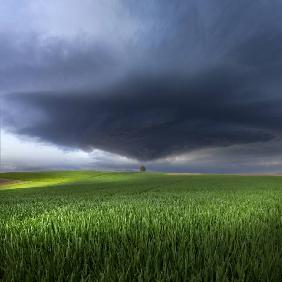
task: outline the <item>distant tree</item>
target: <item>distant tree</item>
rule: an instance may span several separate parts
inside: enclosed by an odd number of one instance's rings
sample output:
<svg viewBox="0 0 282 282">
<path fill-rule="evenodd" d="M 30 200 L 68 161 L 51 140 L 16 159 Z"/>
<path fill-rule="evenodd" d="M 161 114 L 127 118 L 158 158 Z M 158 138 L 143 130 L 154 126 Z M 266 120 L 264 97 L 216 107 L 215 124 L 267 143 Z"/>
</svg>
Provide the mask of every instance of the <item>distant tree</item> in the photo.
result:
<svg viewBox="0 0 282 282">
<path fill-rule="evenodd" d="M 145 172 L 146 171 L 146 167 L 143 165 L 141 165 L 139 169 L 141 173 L 142 172 Z"/>
</svg>

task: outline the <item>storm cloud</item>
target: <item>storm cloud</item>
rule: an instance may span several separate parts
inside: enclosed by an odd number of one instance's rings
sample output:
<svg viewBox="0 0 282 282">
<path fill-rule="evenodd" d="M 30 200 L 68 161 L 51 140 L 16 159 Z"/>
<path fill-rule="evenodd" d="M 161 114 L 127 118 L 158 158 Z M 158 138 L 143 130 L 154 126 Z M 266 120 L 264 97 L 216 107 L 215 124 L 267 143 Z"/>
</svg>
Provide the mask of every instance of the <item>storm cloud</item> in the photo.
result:
<svg viewBox="0 0 282 282">
<path fill-rule="evenodd" d="M 7 130 L 18 135 L 35 137 L 39 140 L 64 148 L 78 148 L 88 151 L 98 149 L 139 160 L 150 161 L 188 153 L 197 150 L 238 146 L 245 152 L 257 144 L 280 144 L 282 135 L 282 96 L 281 92 L 282 58 L 282 4 L 279 0 L 261 1 L 223 1 L 192 0 L 188 1 L 124 1 L 120 4 L 108 1 L 109 8 L 103 7 L 102 11 L 107 14 L 108 9 L 112 18 L 96 32 L 91 33 L 91 22 L 85 23 L 86 29 L 84 33 L 68 36 L 71 32 L 66 25 L 65 30 L 59 29 L 51 36 L 37 32 L 15 38 L 8 34 L 2 34 L 0 77 L 5 126 Z M 265 150 L 265 155 L 269 155 L 269 146 L 262 146 Z M 94 21 L 93 30 L 98 29 Z M 276 152 L 280 147 L 274 145 Z M 95 4 L 92 11 L 95 15 Z M 120 22 L 120 29 L 116 28 Z"/>
</svg>

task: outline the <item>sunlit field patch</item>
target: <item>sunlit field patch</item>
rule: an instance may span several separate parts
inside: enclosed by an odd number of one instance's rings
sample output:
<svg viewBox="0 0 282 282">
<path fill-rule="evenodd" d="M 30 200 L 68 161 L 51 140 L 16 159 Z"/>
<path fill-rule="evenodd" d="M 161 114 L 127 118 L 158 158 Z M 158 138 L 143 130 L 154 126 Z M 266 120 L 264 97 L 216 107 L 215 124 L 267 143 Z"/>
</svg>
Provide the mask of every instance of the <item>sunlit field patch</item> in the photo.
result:
<svg viewBox="0 0 282 282">
<path fill-rule="evenodd" d="M 120 173 L 81 171 L 68 172 L 28 173 L 1 174 L 2 178 L 21 181 L 17 183 L 2 185 L 0 189 L 0 279 L 4 281 L 133 281 L 281 281 L 282 274 L 282 177 L 252 176 L 192 175 L 173 175 L 142 173 Z"/>
</svg>

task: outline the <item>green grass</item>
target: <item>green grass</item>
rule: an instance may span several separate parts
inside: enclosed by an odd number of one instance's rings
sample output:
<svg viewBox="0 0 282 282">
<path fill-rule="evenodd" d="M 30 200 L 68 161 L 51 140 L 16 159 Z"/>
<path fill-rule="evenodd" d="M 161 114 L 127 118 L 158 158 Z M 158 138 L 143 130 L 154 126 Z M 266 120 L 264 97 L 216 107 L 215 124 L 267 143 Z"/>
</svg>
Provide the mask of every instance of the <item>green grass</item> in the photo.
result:
<svg viewBox="0 0 282 282">
<path fill-rule="evenodd" d="M 282 281 L 282 177 L 265 177 L 209 175 L 189 176 L 142 173 L 121 173 L 85 172 L 58 172 L 1 174 L 0 177 L 24 181 L 8 186 L 0 186 L 0 280 L 7 281 Z"/>
</svg>

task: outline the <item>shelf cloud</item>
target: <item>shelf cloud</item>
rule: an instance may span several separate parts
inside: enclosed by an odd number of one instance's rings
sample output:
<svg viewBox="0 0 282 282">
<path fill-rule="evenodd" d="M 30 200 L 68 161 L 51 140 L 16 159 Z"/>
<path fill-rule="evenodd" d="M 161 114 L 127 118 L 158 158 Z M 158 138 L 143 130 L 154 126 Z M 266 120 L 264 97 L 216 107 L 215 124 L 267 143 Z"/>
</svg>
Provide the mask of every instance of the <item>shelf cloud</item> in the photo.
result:
<svg viewBox="0 0 282 282">
<path fill-rule="evenodd" d="M 33 137 L 57 147 L 79 149 L 89 152 L 96 149 L 143 161 L 153 161 L 207 149 L 222 148 L 227 158 L 236 145 L 243 150 L 262 143 L 265 151 L 260 153 L 270 156 L 268 144 L 281 144 L 282 97 L 281 93 L 282 57 L 282 4 L 279 0 L 259 1 L 221 1 L 196 0 L 182 1 L 107 1 L 103 5 L 99 0 L 77 7 L 78 1 L 64 1 L 66 9 L 54 1 L 47 3 L 31 1 L 25 14 L 19 16 L 18 22 L 14 20 L 12 29 L 9 19 L 3 20 L 7 30 L 0 30 L 1 43 L 0 48 L 0 78 L 5 128 L 15 135 Z M 31 19 L 25 32 L 19 32 L 22 18 Z M 223 160 L 222 154 L 215 154 L 213 158 Z M 60 18 L 64 23 L 60 26 L 55 24 Z M 279 154 L 279 146 L 272 145 L 275 150 Z"/>
</svg>

